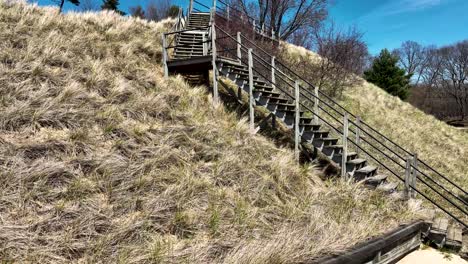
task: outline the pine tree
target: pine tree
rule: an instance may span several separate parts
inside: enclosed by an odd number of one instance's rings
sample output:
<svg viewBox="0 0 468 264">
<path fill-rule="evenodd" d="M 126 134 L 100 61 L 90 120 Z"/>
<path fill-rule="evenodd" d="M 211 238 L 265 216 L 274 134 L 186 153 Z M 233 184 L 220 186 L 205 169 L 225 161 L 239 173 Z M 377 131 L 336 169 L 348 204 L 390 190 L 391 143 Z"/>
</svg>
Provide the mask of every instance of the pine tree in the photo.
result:
<svg viewBox="0 0 468 264">
<path fill-rule="evenodd" d="M 405 70 L 398 67 L 398 59 L 395 55 L 394 57 L 387 49 L 383 49 L 380 54 L 374 61 L 371 69 L 364 73 L 364 77 L 367 81 L 372 83 L 380 87 L 392 95 L 397 96 L 404 100 L 409 96 L 410 83 L 411 75 L 406 75 Z"/>
<path fill-rule="evenodd" d="M 125 15 L 125 12 L 119 10 L 118 8 L 119 4 L 119 0 L 103 0 L 103 4 L 101 5 L 101 9 L 104 10 L 112 10 L 121 15 Z"/>
</svg>

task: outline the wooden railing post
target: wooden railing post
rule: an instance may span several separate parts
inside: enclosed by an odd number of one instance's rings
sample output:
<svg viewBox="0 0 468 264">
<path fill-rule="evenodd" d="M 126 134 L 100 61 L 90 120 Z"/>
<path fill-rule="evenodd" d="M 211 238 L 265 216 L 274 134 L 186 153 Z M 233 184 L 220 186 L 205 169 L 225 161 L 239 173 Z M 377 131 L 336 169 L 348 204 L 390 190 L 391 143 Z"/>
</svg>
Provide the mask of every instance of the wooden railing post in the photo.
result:
<svg viewBox="0 0 468 264">
<path fill-rule="evenodd" d="M 164 33 L 162 35 L 162 54 L 163 52 L 162 60 L 164 71 L 164 78 L 167 79 L 169 74 L 168 70 L 167 59 L 168 61 L 168 56 L 166 47 L 167 45 L 166 41 L 166 37 Z"/>
<path fill-rule="evenodd" d="M 314 122 L 315 124 L 319 124 L 319 98 L 318 87 L 314 87 L 314 108 L 313 106 L 314 114 Z"/>
<path fill-rule="evenodd" d="M 343 119 L 343 130 L 342 145 L 343 143 L 342 158 L 341 171 L 341 175 L 346 181 L 348 178 L 348 177 L 346 169 L 347 160 L 348 148 L 348 136 L 349 126 L 348 119 L 348 115 L 349 114 L 345 113 Z"/>
<path fill-rule="evenodd" d="M 193 0 L 190 0 L 189 5 L 187 12 L 187 16 L 190 17 L 191 14 L 193 9 Z"/>
<path fill-rule="evenodd" d="M 275 32 L 273 28 L 271 31 L 271 38 L 274 39 L 275 39 Z"/>
<path fill-rule="evenodd" d="M 202 36 L 203 46 L 203 54 L 205 57 L 208 53 L 207 43 L 206 32 L 203 32 Z"/>
<path fill-rule="evenodd" d="M 276 83 L 275 68 L 276 66 L 275 65 L 276 57 L 274 56 L 272 56 L 271 65 L 272 65 L 271 70 L 271 80 L 273 89 L 277 88 L 276 87 Z"/>
<path fill-rule="evenodd" d="M 212 41 L 212 48 L 211 46 L 212 52 L 212 56 L 213 76 L 213 95 L 214 103 L 217 104 L 219 103 L 218 84 L 218 75 L 216 62 L 217 58 L 216 39 L 216 32 L 215 21 L 213 20 L 211 25 L 211 29 L 212 35 L 211 33 Z"/>
<path fill-rule="evenodd" d="M 300 129 L 299 125 L 300 121 L 300 94 L 299 81 L 296 80 L 295 85 L 295 119 L 294 123 L 295 129 L 295 158 L 298 162 L 299 161 L 299 157 L 300 151 L 299 153 L 300 133 Z"/>
<path fill-rule="evenodd" d="M 254 107 L 255 103 L 253 93 L 254 88 L 253 71 L 253 62 L 252 49 L 248 49 L 248 61 L 249 81 L 249 126 L 252 133 L 255 129 L 254 118 Z"/>
<path fill-rule="evenodd" d="M 411 191 L 411 194 L 412 198 L 416 198 L 417 194 L 415 190 L 416 184 L 417 184 L 418 166 L 418 157 L 417 153 L 414 153 L 413 156 L 412 164 L 413 168 L 412 169 L 411 186 L 413 187 Z"/>
<path fill-rule="evenodd" d="M 254 35 L 256 32 L 256 22 L 257 21 L 253 20 L 253 27 Z"/>
<path fill-rule="evenodd" d="M 405 172 L 405 196 L 407 199 L 411 198 L 411 169 L 412 157 L 407 157 L 406 161 Z"/>
<path fill-rule="evenodd" d="M 242 44 L 241 33 L 239 32 L 237 32 L 237 55 L 239 63 L 241 63 L 242 54 L 241 49 L 241 42 Z"/>
<path fill-rule="evenodd" d="M 227 8 L 227 20 L 230 21 L 230 7 L 229 6 L 225 7 Z"/>
<path fill-rule="evenodd" d="M 360 127 L 361 123 L 361 119 L 358 115 L 356 118 L 356 145 L 359 146 L 360 146 L 361 138 L 361 131 Z M 356 152 L 359 156 L 360 150 L 360 148 L 358 147 L 356 147 Z"/>
</svg>

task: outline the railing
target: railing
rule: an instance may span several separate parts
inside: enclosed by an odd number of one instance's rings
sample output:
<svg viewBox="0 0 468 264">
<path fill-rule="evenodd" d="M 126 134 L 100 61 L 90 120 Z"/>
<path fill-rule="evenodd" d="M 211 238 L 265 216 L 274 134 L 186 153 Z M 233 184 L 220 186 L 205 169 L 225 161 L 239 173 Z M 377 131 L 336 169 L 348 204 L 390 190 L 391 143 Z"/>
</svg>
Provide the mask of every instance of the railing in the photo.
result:
<svg viewBox="0 0 468 264">
<path fill-rule="evenodd" d="M 259 20 L 249 15 L 244 11 L 238 8 L 234 7 L 230 5 L 224 1 L 220 0 L 207 1 L 197 0 L 190 0 L 189 5 L 187 9 L 187 14 L 191 14 L 193 12 L 207 13 L 211 12 L 214 7 L 215 10 L 216 18 L 218 18 L 222 21 L 218 21 L 219 24 L 224 23 L 230 26 L 238 29 L 242 28 L 245 33 L 246 28 L 258 35 L 271 40 L 277 40 L 277 34 L 274 29 L 270 27 L 264 23 L 260 23 Z"/>
<path fill-rule="evenodd" d="M 211 26 L 206 27 L 202 27 L 193 29 L 186 29 L 180 30 L 164 33 L 162 37 L 163 39 L 163 58 L 166 62 L 169 61 L 174 60 L 174 53 L 177 48 L 190 47 L 197 44 L 202 44 L 204 47 L 204 55 L 209 55 L 211 48 Z M 188 32 L 196 30 L 201 31 L 200 35 L 202 35 L 202 40 L 193 42 L 189 45 L 179 44 L 177 43 L 178 38 L 180 38 L 180 33 Z"/>
<path fill-rule="evenodd" d="M 466 220 L 468 215 L 467 209 L 468 204 L 457 192 L 463 195 L 468 195 L 466 191 L 452 180 L 437 171 L 419 158 L 378 131 L 342 106 L 276 58 L 263 48 L 256 44 L 255 39 L 239 33 L 234 37 L 224 22 L 231 20 L 236 11 L 222 1 L 218 0 L 224 7 L 216 6 L 215 0 L 212 8 L 198 1 L 190 1 L 190 12 L 211 12 L 210 27 L 197 29 L 205 36 L 202 42 L 206 51 L 212 50 L 214 73 L 217 81 L 216 61 L 220 57 L 230 58 L 248 67 L 250 72 L 284 94 L 288 100 L 297 104 L 296 111 L 297 118 L 300 110 L 313 117 L 316 123 L 321 123 L 330 128 L 332 133 L 342 140 L 344 146 L 343 153 L 354 151 L 376 162 L 387 175 L 394 176 L 400 181 L 404 182 L 408 197 L 415 197 L 417 193 L 446 213 L 462 225 L 467 228 Z M 171 59 L 171 51 L 180 46 L 172 44 L 179 34 L 189 30 L 177 30 L 163 35 L 163 63 Z M 298 141 L 297 134 L 299 127 L 296 121 L 295 127 L 296 133 L 295 140 L 297 149 Z M 214 97 L 217 101 L 217 82 L 214 80 Z M 346 155 L 343 155 L 342 165 L 346 163 Z M 165 74 L 167 74 L 167 64 L 165 64 Z M 342 171 L 344 177 L 350 176 Z M 417 186 L 416 182 L 421 183 L 421 187 Z M 254 34 L 258 33 L 254 26 Z M 273 47 L 279 43 L 271 43 Z M 253 83 L 253 75 L 251 79 Z"/>
<path fill-rule="evenodd" d="M 414 154 L 405 149 L 384 135 L 339 104 L 326 94 L 319 90 L 318 94 L 326 107 L 333 112 L 332 116 L 336 118 L 341 118 L 346 114 L 353 119 L 349 122 L 356 127 L 356 131 L 352 131 L 356 134 L 356 142 L 362 142 L 366 143 L 371 140 L 380 146 L 391 154 L 393 158 L 399 159 L 402 163 L 406 162 L 407 157 L 411 156 L 413 160 L 412 169 L 417 173 L 431 180 L 428 174 L 432 174 L 438 177 L 449 185 L 451 189 L 459 191 L 464 195 L 468 194 L 464 189 L 448 178 L 437 171 L 419 158 Z M 242 36 L 242 41 L 251 45 L 255 50 L 264 55 L 263 60 L 271 59 L 275 67 L 272 67 L 272 78 L 274 78 L 275 71 L 286 78 L 291 83 L 295 81 L 289 76 L 293 76 L 301 81 L 306 86 L 303 90 L 310 96 L 316 97 L 309 90 L 316 90 L 315 87 L 281 62 L 277 60 L 266 51 L 257 45 L 250 39 Z M 453 197 L 465 205 L 468 205 L 462 198 L 451 193 Z M 446 189 L 439 184 L 436 185 L 444 189 Z"/>
<path fill-rule="evenodd" d="M 185 26 L 186 17 L 183 16 L 183 9 L 181 8 L 179 8 L 177 18 L 176 16 L 176 21 L 173 26 L 170 30 L 169 32 L 177 31 L 183 29 Z"/>
<path fill-rule="evenodd" d="M 246 66 L 251 66 L 255 75 L 270 85 L 275 87 L 292 101 L 299 99 L 301 110 L 311 114 L 318 121 L 329 127 L 338 138 L 342 138 L 343 145 L 349 144 L 349 149 L 344 148 L 344 152 L 355 151 L 373 160 L 389 175 L 394 176 L 405 184 L 408 191 L 407 196 L 414 197 L 419 194 L 465 227 L 468 227 L 465 222 L 468 215 L 466 201 L 454 192 L 454 188 L 466 194 L 462 187 L 456 184 L 451 180 L 439 173 L 406 150 L 351 113 L 332 99 L 319 91 L 312 85 L 257 45 L 251 40 L 241 34 L 234 37 L 220 27 L 216 27 L 217 35 L 225 38 L 229 36 L 228 41 L 217 41 L 218 51 L 225 57 L 229 57 Z M 297 84 L 299 84 L 299 96 L 294 96 Z M 439 179 L 434 178 L 428 171 L 435 172 Z M 418 183 L 422 183 L 420 187 L 416 185 L 416 178 Z M 253 61 L 249 63 L 249 53 Z M 348 122 L 350 127 L 345 126 Z M 398 153 L 403 150 L 404 154 Z M 257 52 L 252 52 L 253 48 Z M 439 180 L 444 180 L 444 184 Z"/>
</svg>

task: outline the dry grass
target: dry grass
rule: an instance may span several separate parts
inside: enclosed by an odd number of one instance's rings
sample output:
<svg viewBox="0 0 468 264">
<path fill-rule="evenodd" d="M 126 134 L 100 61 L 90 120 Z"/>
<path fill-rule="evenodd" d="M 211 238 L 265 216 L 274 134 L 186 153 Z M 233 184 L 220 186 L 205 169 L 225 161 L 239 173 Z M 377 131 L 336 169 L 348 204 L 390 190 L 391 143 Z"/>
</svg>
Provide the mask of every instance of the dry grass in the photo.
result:
<svg viewBox="0 0 468 264">
<path fill-rule="evenodd" d="M 363 85 L 347 90 L 343 99 L 343 103 L 347 105 L 356 113 L 362 116 L 368 123 L 372 124 L 399 144 L 406 147 L 410 151 L 418 153 L 421 159 L 425 161 L 447 176 L 459 183 L 466 189 L 468 188 L 468 134 L 464 133 L 458 129 L 452 127 L 430 115 L 426 114 L 414 107 L 410 104 L 402 101 L 398 97 L 389 96 L 386 92 L 372 84 L 364 83 Z"/>
<path fill-rule="evenodd" d="M 86 263 L 178 263 L 182 262 L 215 263 L 281 263 L 306 261 L 327 253 L 340 251 L 358 242 L 388 230 L 415 217 L 405 206 L 378 193 L 338 182 L 322 182 L 310 166 L 297 166 L 290 150 L 278 147 L 263 137 L 250 134 L 245 120 L 238 121 L 235 114 L 228 113 L 222 107 L 214 108 L 204 89 L 188 87 L 179 77 L 163 80 L 159 63 L 161 58 L 159 34 L 170 25 L 170 21 L 156 24 L 118 16 L 111 13 L 58 15 L 55 9 L 44 9 L 22 4 L 12 5 L 0 0 L 0 161 L 0 260 L 39 263 L 81 262 Z"/>
</svg>

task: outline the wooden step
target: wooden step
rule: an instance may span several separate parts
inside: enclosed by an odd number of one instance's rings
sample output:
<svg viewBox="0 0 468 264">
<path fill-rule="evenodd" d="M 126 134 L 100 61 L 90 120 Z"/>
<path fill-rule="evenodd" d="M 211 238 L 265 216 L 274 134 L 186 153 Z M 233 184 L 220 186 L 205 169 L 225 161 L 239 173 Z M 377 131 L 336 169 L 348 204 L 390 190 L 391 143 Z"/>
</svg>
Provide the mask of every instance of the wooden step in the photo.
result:
<svg viewBox="0 0 468 264">
<path fill-rule="evenodd" d="M 448 228 L 449 221 L 445 218 L 437 218 L 435 219 L 434 219 L 430 230 L 428 235 L 428 239 L 440 248 L 441 248 L 445 245 Z"/>
<path fill-rule="evenodd" d="M 325 146 L 322 150 L 322 151 L 326 156 L 331 157 L 333 155 L 340 153 L 342 153 L 343 147 L 343 145 L 338 145 L 334 144 L 336 145 L 331 145 Z"/>
<path fill-rule="evenodd" d="M 295 110 L 295 106 L 294 104 L 282 103 L 276 103 L 277 109 L 278 110 L 282 111 L 283 110 Z"/>
<path fill-rule="evenodd" d="M 332 160 L 338 164 L 342 165 L 342 159 L 343 155 L 342 154 L 344 153 L 337 153 L 333 155 Z M 349 152 L 351 153 L 347 153 L 347 162 L 352 160 L 356 159 L 357 155 L 357 153 L 355 152 Z"/>
<path fill-rule="evenodd" d="M 365 184 L 370 186 L 375 187 L 379 186 L 379 185 L 384 183 L 388 177 L 388 175 L 381 174 L 377 174 L 377 175 L 369 177 L 368 176 L 365 180 Z"/>
<path fill-rule="evenodd" d="M 354 176 L 356 179 L 357 180 L 362 180 L 368 177 L 372 176 L 376 173 L 377 169 L 377 167 L 369 165 L 359 169 L 355 172 Z"/>
<path fill-rule="evenodd" d="M 314 146 L 322 146 L 323 143 L 323 147 L 333 145 L 337 145 L 335 144 L 339 141 L 338 140 L 337 138 L 330 138 L 326 137 L 328 138 L 314 138 L 313 141 Z"/>
<path fill-rule="evenodd" d="M 463 241 L 462 230 L 463 229 L 453 224 L 448 227 L 445 245 L 446 248 L 452 250 L 457 251 L 457 252 L 461 250 Z"/>
<path fill-rule="evenodd" d="M 396 191 L 399 184 L 396 182 L 386 182 L 388 183 L 379 184 L 381 185 L 377 186 L 376 190 L 386 193 L 394 193 Z"/>
</svg>

